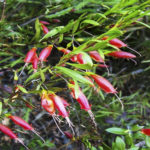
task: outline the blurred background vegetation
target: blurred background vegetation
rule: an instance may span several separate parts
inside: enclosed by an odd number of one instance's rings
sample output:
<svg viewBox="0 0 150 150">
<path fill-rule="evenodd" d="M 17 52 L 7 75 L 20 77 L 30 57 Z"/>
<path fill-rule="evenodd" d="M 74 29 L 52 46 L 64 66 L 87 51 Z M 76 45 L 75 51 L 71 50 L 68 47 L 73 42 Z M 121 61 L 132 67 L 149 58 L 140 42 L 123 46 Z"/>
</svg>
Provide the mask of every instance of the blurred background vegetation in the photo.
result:
<svg viewBox="0 0 150 150">
<path fill-rule="evenodd" d="M 150 112 L 150 83 L 150 37 L 150 1 L 148 0 L 41 0 L 0 0 L 0 7 L 0 90 L 0 121 L 14 130 L 30 149 L 38 150 L 71 149 L 110 150 L 150 150 L 150 138 L 142 134 L 140 131 L 143 127 L 150 128 L 150 122 L 149 118 Z M 105 63 L 109 66 L 110 76 L 108 76 L 107 69 L 103 68 L 94 67 L 93 71 L 105 77 L 117 88 L 118 94 L 125 106 L 124 112 L 115 96 L 100 91 L 96 94 L 89 86 L 79 83 L 92 106 L 92 110 L 95 116 L 99 128 L 96 130 L 86 112 L 80 109 L 78 103 L 71 98 L 66 84 L 63 79 L 51 75 L 45 70 L 44 77 L 40 74 L 42 81 L 40 82 L 36 81 L 37 76 L 32 76 L 32 69 L 30 65 L 28 66 L 20 77 L 17 76 L 21 70 L 24 64 L 24 58 L 29 49 L 34 46 L 38 47 L 38 52 L 49 44 L 54 44 L 59 47 L 63 47 L 73 49 L 84 45 L 84 43 L 93 42 L 107 34 L 112 38 L 118 38 L 125 42 L 130 47 L 138 51 L 141 55 L 141 57 L 126 47 L 121 50 L 133 53 L 138 56 L 135 61 L 122 59 L 117 59 L 105 56 Z M 51 90 L 58 91 L 61 96 L 67 99 L 71 106 L 69 107 L 70 117 L 75 126 L 74 128 L 76 133 L 74 138 L 70 139 L 60 133 L 50 115 L 41 108 L 40 101 L 39 90 L 43 83 Z M 30 123 L 40 134 L 46 141 L 46 143 L 42 143 L 39 138 L 27 131 L 24 131 L 11 122 L 4 116 L 9 113 L 20 116 Z M 5 136 L 0 131 L 0 149 L 5 150 L 23 150 L 24 148 L 20 144 L 16 143 Z M 55 46 L 46 64 L 52 67 L 56 65 L 62 56 L 62 53 L 58 51 Z M 39 26 L 39 20 L 44 20 L 49 22 L 48 28 L 50 32 L 46 38 Z M 16 84 L 22 84 L 28 92 L 20 91 L 15 99 L 13 99 Z M 100 46 L 101 53 L 104 55 L 113 50 L 113 48 L 108 49 Z M 63 131 L 71 132 L 69 128 L 64 122 L 59 125 Z M 27 104 L 32 105 L 33 109 L 28 108 Z M 81 51 L 81 48 L 77 50 Z"/>
</svg>

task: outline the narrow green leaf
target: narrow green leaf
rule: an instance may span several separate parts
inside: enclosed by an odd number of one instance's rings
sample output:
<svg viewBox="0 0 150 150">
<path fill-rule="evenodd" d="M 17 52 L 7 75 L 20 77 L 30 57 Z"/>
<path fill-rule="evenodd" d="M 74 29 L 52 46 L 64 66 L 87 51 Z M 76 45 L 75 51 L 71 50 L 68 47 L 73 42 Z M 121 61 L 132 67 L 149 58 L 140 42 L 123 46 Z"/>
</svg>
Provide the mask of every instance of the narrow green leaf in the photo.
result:
<svg viewBox="0 0 150 150">
<path fill-rule="evenodd" d="M 59 11 L 54 14 L 48 15 L 44 17 L 48 18 L 54 18 L 62 16 L 68 13 L 72 10 L 72 7 L 69 7 L 69 8 Z"/>
<path fill-rule="evenodd" d="M 104 60 L 105 60 L 105 56 L 102 50 L 99 49 L 98 52 L 102 58 Z"/>
<path fill-rule="evenodd" d="M 102 91 L 100 89 L 99 91 L 99 95 L 101 96 L 102 100 L 105 100 L 105 97 Z"/>
<path fill-rule="evenodd" d="M 98 15 L 102 17 L 103 18 L 107 19 L 107 18 L 104 14 L 100 13 L 95 14 Z"/>
<path fill-rule="evenodd" d="M 40 75 L 43 83 L 45 80 L 45 76 L 42 70 L 40 68 Z"/>
<path fill-rule="evenodd" d="M 75 98 L 77 99 L 79 95 L 79 86 L 77 81 L 75 80 L 74 79 L 75 85 Z"/>
<path fill-rule="evenodd" d="M 27 94 L 28 92 L 25 88 L 19 85 L 17 85 L 17 86 L 22 92 Z"/>
<path fill-rule="evenodd" d="M 98 146 L 98 149 L 100 150 L 104 150 L 102 146 Z"/>
<path fill-rule="evenodd" d="M 0 56 L 11 56 L 13 54 L 6 52 L 0 52 Z"/>
<path fill-rule="evenodd" d="M 148 136 L 147 135 L 145 140 L 147 147 L 149 147 L 150 149 L 150 137 Z"/>
<path fill-rule="evenodd" d="M 92 1 L 90 0 L 83 0 L 83 1 L 79 3 L 76 7 L 76 10 L 80 10 L 86 5 Z"/>
<path fill-rule="evenodd" d="M 128 130 L 121 128 L 114 127 L 106 129 L 107 132 L 120 135 L 125 135 L 129 133 L 127 132 Z"/>
<path fill-rule="evenodd" d="M 145 60 L 143 61 L 141 62 L 143 63 L 150 63 L 150 60 Z"/>
<path fill-rule="evenodd" d="M 138 23 L 150 29 L 150 25 L 144 23 L 140 21 L 135 21 Z"/>
<path fill-rule="evenodd" d="M 0 102 L 0 116 L 2 112 L 2 102 Z"/>
<path fill-rule="evenodd" d="M 84 51 L 88 52 L 89 51 L 95 50 L 100 48 L 104 48 L 107 47 L 107 41 L 99 41 L 99 42 L 95 44 L 95 45 L 85 49 Z"/>
<path fill-rule="evenodd" d="M 9 65 L 12 67 L 13 67 L 18 64 L 23 63 L 24 63 L 23 58 L 22 57 L 14 61 Z"/>
<path fill-rule="evenodd" d="M 119 137 L 117 137 L 116 140 L 116 145 L 118 149 L 119 150 L 125 150 L 125 144 L 123 140 Z"/>
<path fill-rule="evenodd" d="M 112 145 L 112 150 L 118 150 L 117 145 L 116 147 L 116 143 L 113 142 Z"/>
<path fill-rule="evenodd" d="M 135 131 L 134 132 L 139 130 L 143 128 L 145 126 L 134 125 L 133 127 L 132 125 L 131 131 Z"/>
<path fill-rule="evenodd" d="M 109 36 L 112 37 L 108 40 L 110 40 L 117 37 L 122 35 L 124 33 L 116 27 L 114 27 L 112 28 L 103 34 L 102 34 L 96 39 L 100 39 L 105 36 Z"/>
<path fill-rule="evenodd" d="M 65 63 L 67 64 L 74 67 L 81 69 L 91 69 L 91 66 L 87 64 L 82 64 L 70 63 Z"/>
<path fill-rule="evenodd" d="M 13 56 L 9 56 L 11 57 L 8 57 L 4 59 L 1 60 L 0 63 L 7 62 L 8 62 L 8 60 L 12 59 Z"/>
<path fill-rule="evenodd" d="M 72 34 L 73 32 L 74 34 L 77 30 L 79 26 L 80 20 L 77 20 L 74 25 L 73 28 Z"/>
<path fill-rule="evenodd" d="M 38 18 L 37 20 L 36 18 L 35 24 L 35 28 L 36 32 L 35 35 L 32 40 L 35 40 L 33 39 L 38 40 L 40 37 L 41 29 L 41 25 Z"/>
<path fill-rule="evenodd" d="M 78 73 L 79 72 L 63 67 L 57 66 L 53 68 L 60 70 L 58 71 L 61 73 L 63 73 L 68 76 L 72 78 L 74 79 L 72 80 L 76 80 L 82 82 L 86 84 L 90 84 L 91 86 L 91 82 Z"/>
<path fill-rule="evenodd" d="M 63 34 L 60 34 L 58 43 L 61 43 L 62 42 L 64 37 Z"/>
<path fill-rule="evenodd" d="M 126 145 L 130 145 L 130 146 L 134 144 L 133 140 L 133 136 L 129 133 L 130 134 L 125 135 L 125 139 Z"/>
<path fill-rule="evenodd" d="M 140 147 L 135 147 L 137 146 L 133 147 L 127 150 L 139 150 Z"/>
<path fill-rule="evenodd" d="M 61 31 L 60 33 L 65 33 L 70 31 L 70 29 L 71 31 L 74 25 L 74 21 L 72 19 Z"/>
<path fill-rule="evenodd" d="M 81 23 L 84 23 L 91 24 L 95 26 L 99 26 L 99 23 L 93 20 L 85 20 Z"/>
<path fill-rule="evenodd" d="M 51 31 L 44 35 L 44 37 L 39 41 L 41 42 L 43 40 L 56 35 L 57 34 L 64 28 L 64 26 L 60 26 L 58 27 L 57 27 L 51 30 Z"/>
<path fill-rule="evenodd" d="M 67 44 L 67 48 L 71 47 L 72 45 L 72 41 Z"/>
</svg>

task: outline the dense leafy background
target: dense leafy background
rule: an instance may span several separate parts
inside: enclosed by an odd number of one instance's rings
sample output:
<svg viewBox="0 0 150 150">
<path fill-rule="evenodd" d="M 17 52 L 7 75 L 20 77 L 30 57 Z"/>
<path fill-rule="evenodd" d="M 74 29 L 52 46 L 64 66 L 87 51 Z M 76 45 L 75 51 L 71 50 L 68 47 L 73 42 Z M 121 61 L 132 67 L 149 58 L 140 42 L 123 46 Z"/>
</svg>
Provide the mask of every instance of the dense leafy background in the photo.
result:
<svg viewBox="0 0 150 150">
<path fill-rule="evenodd" d="M 42 149 L 77 149 L 122 150 L 126 149 L 131 150 L 139 150 L 137 149 L 148 150 L 150 147 L 150 138 L 142 134 L 139 130 L 144 127 L 150 128 L 149 117 L 150 112 L 149 110 L 150 88 L 149 83 L 150 79 L 149 75 L 150 51 L 150 45 L 149 32 L 150 26 L 149 22 L 150 8 L 150 0 L 66 0 L 6 0 L 6 5 L 4 10 L 3 2 L 0 2 L 0 16 L 4 12 L 0 22 L 0 100 L 1 98 L 0 107 L 1 121 L 7 125 L 17 133 L 20 138 L 23 138 L 25 143 L 29 148 L 37 150 Z M 44 111 L 40 106 L 40 92 L 45 86 L 52 91 L 58 92 L 59 95 L 67 99 L 70 104 L 70 117 L 75 126 L 76 135 L 73 140 L 69 140 L 59 132 L 55 124 L 49 114 Z M 105 55 L 105 62 L 109 67 L 110 74 L 108 77 L 107 69 L 103 68 L 93 67 L 89 65 L 82 66 L 71 63 L 66 66 L 70 69 L 69 72 L 57 66 L 64 63 L 68 60 L 69 55 L 64 55 L 58 51 L 56 47 L 63 47 L 72 50 L 72 54 L 76 54 L 93 50 L 99 50 L 100 54 Z M 121 106 L 116 97 L 110 94 L 106 94 L 100 91 L 97 95 L 85 81 L 74 73 L 85 74 L 79 70 L 86 70 L 86 69 L 103 76 L 109 80 L 117 89 L 119 97 L 121 97 L 125 107 L 124 111 L 121 110 Z M 34 46 L 38 47 L 38 53 L 49 44 L 55 44 L 51 55 L 43 68 L 39 69 L 37 73 L 33 74 L 31 64 L 27 67 L 21 76 L 17 80 L 17 76 L 21 70 L 24 64 L 23 60 L 28 50 Z M 66 82 L 62 79 L 68 80 L 71 78 L 81 82 L 77 82 L 83 90 L 92 105 L 92 110 L 95 116 L 98 126 L 97 131 L 92 123 L 87 113 L 80 109 L 78 104 L 70 96 Z M 117 37 L 142 54 L 138 55 L 127 48 L 121 49 L 137 55 L 136 63 L 130 60 L 112 58 L 105 54 L 115 49 L 105 41 L 100 40 L 104 35 L 109 35 L 111 39 Z M 44 145 L 40 139 L 27 131 L 24 131 L 10 121 L 4 116 L 9 113 L 20 116 L 33 125 L 40 134 L 47 141 Z M 0 132 L 1 143 L 0 141 L 0 149 L 4 149 L 20 150 L 25 149 L 20 145 L 9 139 Z M 44 36 L 40 25 L 39 20 L 45 20 L 50 22 L 49 28 L 50 32 Z M 13 100 L 15 84 L 20 84 L 24 86 L 21 90 L 18 97 Z M 65 123 L 60 123 L 61 130 L 71 132 L 69 128 Z M 33 105 L 35 108 L 31 110 L 25 105 L 27 102 Z M 62 73 L 63 79 L 56 75 L 56 73 Z M 56 23 L 53 19 L 58 19 L 61 21 Z M 94 43 L 94 46 L 90 46 Z"/>
</svg>

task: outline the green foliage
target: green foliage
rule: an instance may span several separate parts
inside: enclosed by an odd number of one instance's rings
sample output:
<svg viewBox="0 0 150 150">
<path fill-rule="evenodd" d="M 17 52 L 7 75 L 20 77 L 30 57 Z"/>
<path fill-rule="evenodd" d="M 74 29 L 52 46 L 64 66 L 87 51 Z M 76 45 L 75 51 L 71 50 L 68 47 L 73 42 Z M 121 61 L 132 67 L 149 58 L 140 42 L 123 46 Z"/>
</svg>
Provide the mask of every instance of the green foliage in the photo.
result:
<svg viewBox="0 0 150 150">
<path fill-rule="evenodd" d="M 150 145 L 150 138 L 139 131 L 143 128 L 149 128 L 149 110 L 150 106 L 149 101 L 150 96 L 149 92 L 150 88 L 149 83 L 150 56 L 149 51 L 149 28 L 150 0 L 142 0 L 55 0 L 51 1 L 47 0 L 7 0 L 6 5 L 0 1 L 0 90 L 1 88 L 0 97 L 0 123 L 5 123 L 23 139 L 31 149 L 67 148 L 69 145 L 73 149 L 80 149 L 80 143 L 84 144 L 85 149 L 96 150 L 130 150 L 149 149 Z M 48 96 L 54 93 L 65 98 L 70 105 L 67 110 L 70 114 L 69 118 L 75 126 L 76 136 L 67 141 L 66 145 L 61 144 L 66 142 L 66 137 L 58 132 L 55 125 L 53 126 L 51 122 L 53 122 L 49 116 L 55 118 L 62 131 L 68 130 L 72 133 L 61 117 L 58 120 L 58 110 L 55 111 L 56 115 L 49 114 L 42 105 L 41 98 L 45 96 L 42 92 L 45 90 Z M 135 66 L 132 62 L 125 59 L 116 59 L 107 55 L 111 52 L 120 50 L 109 42 L 109 41 L 115 38 L 122 39 L 129 47 L 120 47 L 122 51 L 132 52 L 128 48 L 132 47 L 140 51 L 142 56 L 137 56 L 136 60 L 138 65 Z M 49 45 L 54 45 L 50 55 L 46 60 L 38 62 L 38 69 L 33 68 L 33 61 L 24 67 L 23 73 L 19 75 L 24 65 L 24 59 L 28 51 L 33 47 L 37 47 L 37 57 L 43 49 Z M 94 73 L 104 77 L 116 88 L 125 108 L 124 112 L 121 110 L 120 105 L 115 95 L 103 92 L 103 88 L 94 82 L 94 86 L 85 76 L 89 76 Z M 47 141 L 43 144 L 36 136 L 30 134 L 9 121 L 7 117 L 8 114 L 18 115 L 35 126 L 42 136 Z M 89 110 L 84 111 L 84 107 L 79 108 L 79 104 L 72 100 L 78 98 L 81 89 L 88 99 L 92 109 L 93 115 Z M 105 62 L 104 64 L 97 62 L 90 57 L 88 51 L 97 51 Z M 16 144 L 12 148 L 10 143 L 6 144 L 6 139 L 1 137 L 1 141 L 0 149 L 15 149 Z M 49 22 L 49 25 L 45 25 L 49 30 L 48 34 L 44 34 L 40 22 L 41 20 Z M 85 63 L 76 62 L 72 61 L 72 57 L 76 58 L 81 54 Z M 106 68 L 99 67 L 99 64 L 104 65 L 106 64 L 110 67 Z M 64 52 L 59 49 L 60 48 L 70 50 L 70 52 Z M 75 88 L 75 93 L 71 95 L 71 88 Z M 58 135 L 63 141 L 58 141 Z M 104 39 L 107 35 L 109 39 Z M 74 81 L 74 85 L 69 81 Z M 21 146 L 17 149 L 23 149 Z M 96 121 L 97 127 L 94 126 Z"/>
<path fill-rule="evenodd" d="M 69 76 L 73 79 L 84 83 L 86 84 L 90 84 L 92 83 L 77 72 L 67 68 L 63 67 L 54 67 L 60 71 L 57 72 L 65 74 Z"/>
<path fill-rule="evenodd" d="M 110 128 L 106 129 L 106 131 L 114 134 L 124 135 L 127 134 L 128 130 L 120 128 L 112 127 L 114 128 Z"/>
</svg>

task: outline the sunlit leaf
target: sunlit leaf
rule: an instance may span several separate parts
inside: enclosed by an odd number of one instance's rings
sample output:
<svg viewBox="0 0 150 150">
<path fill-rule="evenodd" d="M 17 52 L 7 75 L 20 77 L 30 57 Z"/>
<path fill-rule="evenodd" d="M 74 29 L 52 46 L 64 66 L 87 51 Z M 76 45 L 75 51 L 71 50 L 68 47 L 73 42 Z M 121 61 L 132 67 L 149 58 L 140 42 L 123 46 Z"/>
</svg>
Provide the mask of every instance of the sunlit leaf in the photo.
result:
<svg viewBox="0 0 150 150">
<path fill-rule="evenodd" d="M 99 26 L 99 23 L 93 20 L 85 20 L 81 23 L 85 23 L 90 24 L 95 26 Z"/>
<path fill-rule="evenodd" d="M 127 132 L 128 130 L 121 128 L 114 127 L 106 129 L 107 132 L 120 135 L 125 135 L 129 133 Z"/>
<path fill-rule="evenodd" d="M 19 85 L 17 85 L 17 86 L 22 92 L 27 94 L 28 92 L 25 88 Z"/>
<path fill-rule="evenodd" d="M 59 69 L 57 70 L 61 73 L 63 73 L 71 78 L 73 78 L 73 79 L 78 81 L 81 82 L 85 83 L 86 84 L 90 84 L 91 86 L 91 82 L 85 78 L 80 74 L 76 71 L 63 67 L 59 67 L 57 66 L 53 68 Z"/>
</svg>

